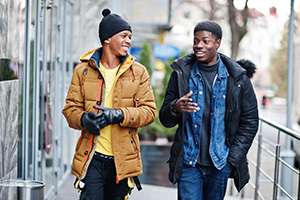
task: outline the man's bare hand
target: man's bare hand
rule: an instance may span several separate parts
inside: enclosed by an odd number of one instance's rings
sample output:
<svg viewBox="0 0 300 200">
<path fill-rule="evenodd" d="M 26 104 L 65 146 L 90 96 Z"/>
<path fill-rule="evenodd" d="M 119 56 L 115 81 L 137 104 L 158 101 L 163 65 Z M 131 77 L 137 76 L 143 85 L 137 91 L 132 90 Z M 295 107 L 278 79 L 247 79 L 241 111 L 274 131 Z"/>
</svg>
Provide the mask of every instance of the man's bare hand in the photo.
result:
<svg viewBox="0 0 300 200">
<path fill-rule="evenodd" d="M 174 112 L 180 113 L 187 112 L 195 112 L 199 110 L 200 109 L 197 104 L 198 103 L 193 102 L 192 98 L 189 97 L 194 93 L 191 90 L 190 92 L 183 96 L 175 103 L 174 108 Z"/>
</svg>

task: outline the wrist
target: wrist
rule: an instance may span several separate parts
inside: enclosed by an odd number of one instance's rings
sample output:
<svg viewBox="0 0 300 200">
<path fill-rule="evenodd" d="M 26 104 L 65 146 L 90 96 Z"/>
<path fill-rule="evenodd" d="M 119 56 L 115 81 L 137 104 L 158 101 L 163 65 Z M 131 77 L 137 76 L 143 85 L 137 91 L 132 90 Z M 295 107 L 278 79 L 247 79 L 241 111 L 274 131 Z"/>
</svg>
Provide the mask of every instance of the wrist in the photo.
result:
<svg viewBox="0 0 300 200">
<path fill-rule="evenodd" d="M 85 118 L 86 112 L 84 112 L 81 117 L 80 122 L 81 120 L 81 126 L 84 127 L 85 122 Z"/>
<path fill-rule="evenodd" d="M 181 113 L 176 110 L 176 106 L 175 106 L 178 100 L 176 100 L 172 103 L 171 104 L 171 112 L 173 113 L 178 114 Z"/>
</svg>

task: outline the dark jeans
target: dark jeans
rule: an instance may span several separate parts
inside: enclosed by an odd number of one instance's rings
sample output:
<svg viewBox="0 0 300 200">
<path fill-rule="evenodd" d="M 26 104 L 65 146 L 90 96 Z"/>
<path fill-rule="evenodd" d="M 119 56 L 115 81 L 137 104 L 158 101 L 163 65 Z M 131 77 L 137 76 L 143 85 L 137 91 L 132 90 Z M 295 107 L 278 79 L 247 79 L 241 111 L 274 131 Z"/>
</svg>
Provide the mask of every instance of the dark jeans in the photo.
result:
<svg viewBox="0 0 300 200">
<path fill-rule="evenodd" d="M 81 181 L 85 183 L 84 187 L 80 196 L 80 200 L 124 200 L 125 196 L 128 194 L 129 188 L 127 184 L 127 179 L 122 180 L 118 183 L 116 183 L 116 172 L 114 162 L 114 160 L 109 160 L 104 158 L 100 158 L 96 156 L 94 156 L 88 168 L 86 177 Z"/>
<path fill-rule="evenodd" d="M 185 165 L 183 167 L 181 176 L 178 182 L 178 199 L 181 200 L 223 200 L 226 192 L 227 182 L 230 174 L 232 170 L 232 166 L 228 163 L 223 169 L 219 170 L 214 167 L 206 167 L 198 165 L 194 167 Z"/>
</svg>

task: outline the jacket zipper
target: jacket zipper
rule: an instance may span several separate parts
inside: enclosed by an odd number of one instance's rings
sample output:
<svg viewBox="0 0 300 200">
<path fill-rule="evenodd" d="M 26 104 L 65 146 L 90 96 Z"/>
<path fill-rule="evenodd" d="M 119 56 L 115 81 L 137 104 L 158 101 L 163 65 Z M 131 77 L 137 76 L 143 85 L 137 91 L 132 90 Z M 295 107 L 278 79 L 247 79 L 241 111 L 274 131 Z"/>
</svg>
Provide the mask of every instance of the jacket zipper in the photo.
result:
<svg viewBox="0 0 300 200">
<path fill-rule="evenodd" d="M 91 139 L 90 140 L 91 143 L 92 141 L 91 148 L 86 151 L 88 151 L 86 157 L 85 158 L 85 162 L 82 168 L 81 174 L 82 172 L 83 174 L 83 170 L 86 164 L 88 163 L 90 155 L 93 149 L 94 144 L 93 143 L 93 142 L 95 135 L 92 135 Z"/>
<path fill-rule="evenodd" d="M 138 159 L 140 159 L 140 149 L 139 149 L 137 144 L 133 137 L 132 133 L 131 136 L 132 140 L 136 147 L 138 156 Z M 136 109 L 137 107 L 137 101 L 135 97 L 135 95 L 133 95 L 133 105 Z M 129 131 L 132 132 L 132 129 Z"/>
<path fill-rule="evenodd" d="M 97 96 L 98 99 L 96 103 L 99 107 L 101 105 L 102 97 L 102 90 L 104 82 L 104 81 L 103 77 L 101 73 L 99 73 L 98 79 L 99 77 L 99 82 Z M 95 137 L 95 135 L 92 135 L 91 139 L 90 137 L 90 142 L 88 150 L 87 151 L 89 152 L 85 152 L 88 154 L 85 157 L 85 162 L 81 170 L 81 174 L 82 174 L 85 167 L 89 160 L 90 155 L 93 150 L 94 145 L 93 141 Z M 95 109 L 95 114 L 97 114 L 97 109 Z M 86 173 L 85 173 L 83 177 L 85 177 Z"/>
<path fill-rule="evenodd" d="M 139 149 L 137 144 L 132 135 L 131 134 L 132 141 L 133 141 L 135 145 L 137 150 L 138 158 L 138 159 L 142 158 L 140 156 L 140 149 Z"/>
</svg>

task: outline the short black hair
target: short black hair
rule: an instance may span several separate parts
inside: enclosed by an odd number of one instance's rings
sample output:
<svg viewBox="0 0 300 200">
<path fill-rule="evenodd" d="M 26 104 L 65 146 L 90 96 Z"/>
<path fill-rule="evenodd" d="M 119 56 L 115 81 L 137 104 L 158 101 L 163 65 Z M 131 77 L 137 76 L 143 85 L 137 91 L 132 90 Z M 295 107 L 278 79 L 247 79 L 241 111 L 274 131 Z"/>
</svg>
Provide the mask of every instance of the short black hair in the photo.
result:
<svg viewBox="0 0 300 200">
<path fill-rule="evenodd" d="M 222 37 L 222 29 L 219 24 L 215 23 L 217 22 L 209 21 L 202 21 L 204 22 L 200 22 L 195 26 L 194 31 L 194 36 L 196 32 L 201 31 L 206 31 L 211 32 L 215 37 L 216 35 L 216 40 L 220 39 L 221 41 Z"/>
</svg>

